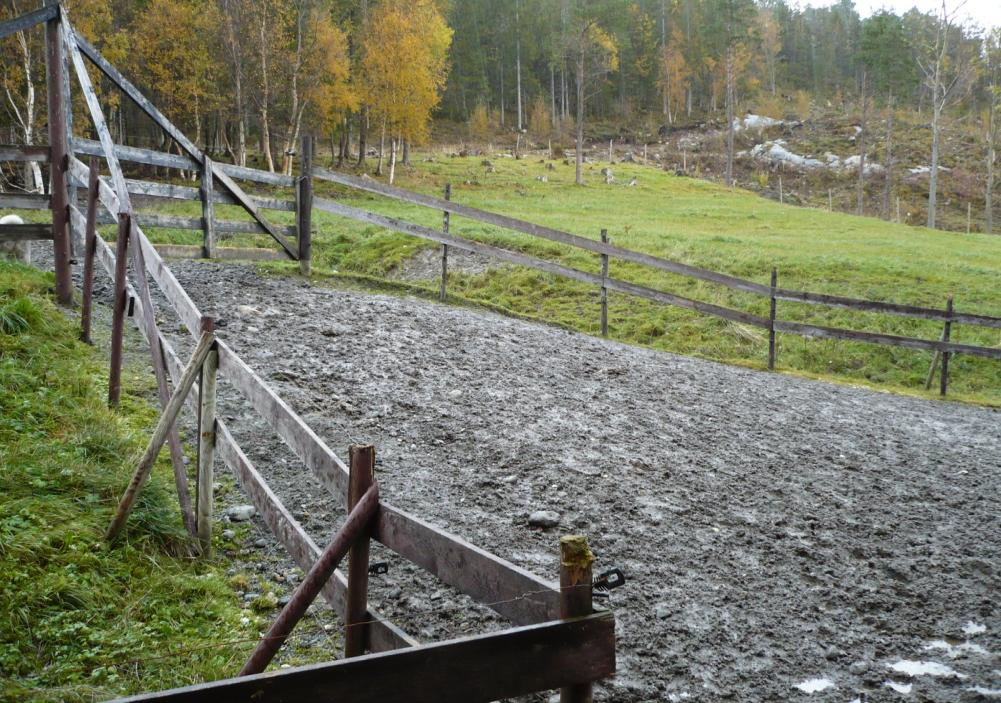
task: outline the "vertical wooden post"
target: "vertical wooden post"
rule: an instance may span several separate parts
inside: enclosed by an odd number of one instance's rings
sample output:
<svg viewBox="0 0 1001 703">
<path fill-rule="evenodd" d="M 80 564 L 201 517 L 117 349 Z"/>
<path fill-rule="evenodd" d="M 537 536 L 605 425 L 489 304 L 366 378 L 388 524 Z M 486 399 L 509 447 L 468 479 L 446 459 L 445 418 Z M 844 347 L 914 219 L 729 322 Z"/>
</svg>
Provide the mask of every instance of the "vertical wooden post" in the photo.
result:
<svg viewBox="0 0 1001 703">
<path fill-rule="evenodd" d="M 941 355 L 940 394 L 943 397 L 947 395 L 950 352 L 943 351 Z M 946 342 L 950 342 L 953 307 L 953 298 L 951 294 L 947 300 L 946 313 L 946 319 L 943 329 L 942 341 Z"/>
<path fill-rule="evenodd" d="M 207 259 L 214 258 L 215 254 L 216 240 L 213 197 L 214 193 L 214 179 L 212 159 L 205 153 L 201 172 L 200 193 L 202 205 L 202 218 L 203 234 L 202 257 Z"/>
<path fill-rule="evenodd" d="M 311 274 L 311 218 L 313 195 L 312 178 L 314 141 L 312 136 L 308 135 L 302 138 L 301 149 L 301 171 L 296 194 L 298 250 L 301 275 L 307 276 Z"/>
<path fill-rule="evenodd" d="M 93 286 L 94 266 L 96 251 L 96 220 L 97 216 L 99 179 L 98 164 L 96 157 L 91 157 L 89 164 L 88 197 L 84 253 L 84 263 L 82 287 L 81 340 L 92 345 L 91 329 L 92 321 Z"/>
<path fill-rule="evenodd" d="M 896 222 L 899 223 L 901 222 L 900 211 L 900 200 L 899 196 L 897 197 L 896 198 Z"/>
<path fill-rule="evenodd" d="M 560 616 L 564 619 L 589 615 L 593 613 L 592 598 L 592 567 L 594 556 L 590 549 L 585 536 L 565 536 L 560 539 L 561 560 L 560 565 Z M 588 703 L 592 701 L 593 687 L 590 683 L 561 688 L 560 703 Z"/>
<path fill-rule="evenodd" d="M 613 141 L 611 138 L 609 141 L 608 156 L 608 160 L 610 164 L 613 162 Z"/>
<path fill-rule="evenodd" d="M 829 207 L 828 208 L 829 212 L 833 212 L 833 198 L 832 191 L 830 188 L 828 191 L 828 203 Z"/>
<path fill-rule="evenodd" d="M 446 302 L 447 278 L 448 250 L 448 245 L 443 243 L 441 258 L 441 278 L 439 296 L 439 301 Z M 450 224 L 450 214 L 447 210 L 443 212 L 443 232 L 448 235 Z M 451 200 L 451 183 L 446 183 L 444 190 L 444 196 L 445 200 Z"/>
<path fill-rule="evenodd" d="M 784 198 L 783 183 L 781 174 L 778 179 L 780 204 L 784 203 Z"/>
<path fill-rule="evenodd" d="M 69 236 L 69 197 L 67 173 L 68 168 L 67 143 L 67 109 L 64 90 L 65 65 L 60 27 L 62 13 L 61 6 L 56 17 L 46 23 L 45 34 L 46 45 L 48 126 L 50 151 L 51 193 L 51 206 L 54 242 L 54 263 L 57 301 L 63 305 L 72 305 L 72 284 L 70 268 L 71 246 Z"/>
<path fill-rule="evenodd" d="M 970 202 L 968 202 L 967 209 L 967 222 L 966 233 L 969 234 L 971 233 L 972 216 L 972 206 Z"/>
<path fill-rule="evenodd" d="M 608 338 L 608 321 L 607 288 L 605 284 L 608 277 L 609 256 L 603 253 L 601 256 L 601 269 L 602 285 L 600 291 L 600 298 L 601 312 L 600 325 L 602 337 Z M 603 244 L 608 244 L 608 233 L 607 229 L 601 229 L 601 240 Z"/>
<path fill-rule="evenodd" d="M 349 552 L 345 621 L 345 658 L 363 655 L 367 647 L 369 627 L 364 622 L 367 616 L 367 600 L 369 557 L 369 537 L 372 529 L 368 526 L 354 542 Z M 373 445 L 353 445 L 350 449 L 350 469 L 348 493 L 348 511 L 352 510 L 374 483 L 375 449 Z"/>
<path fill-rule="evenodd" d="M 119 213 L 118 220 L 114 285 L 114 306 L 112 312 L 112 324 L 110 358 L 108 405 L 117 409 L 120 399 L 124 325 L 124 320 L 127 301 L 126 296 L 127 254 L 131 228 L 131 216 L 127 213 Z M 146 314 L 152 314 L 151 310 Z"/>
<path fill-rule="evenodd" d="M 212 515 L 214 499 L 214 458 L 216 438 L 216 380 L 218 365 L 218 356 L 217 345 L 213 344 L 202 365 L 200 382 L 198 426 L 199 430 L 196 522 L 197 534 L 203 556 L 211 552 L 212 527 Z M 214 321 L 208 317 L 202 319 L 202 333 L 214 332 Z"/>
<path fill-rule="evenodd" d="M 776 337 L 775 326 L 777 303 L 776 297 L 777 281 L 777 269 L 773 268 L 771 273 L 770 290 L 769 340 L 768 370 L 774 370 L 776 358 Z"/>
</svg>

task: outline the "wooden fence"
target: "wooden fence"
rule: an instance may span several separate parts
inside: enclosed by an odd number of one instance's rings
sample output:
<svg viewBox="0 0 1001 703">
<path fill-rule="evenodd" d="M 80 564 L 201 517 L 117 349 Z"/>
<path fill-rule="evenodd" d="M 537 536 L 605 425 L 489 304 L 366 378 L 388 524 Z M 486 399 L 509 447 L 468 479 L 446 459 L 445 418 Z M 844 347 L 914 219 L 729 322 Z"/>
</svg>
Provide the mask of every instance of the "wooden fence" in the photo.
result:
<svg viewBox="0 0 1001 703">
<path fill-rule="evenodd" d="M 239 204 L 252 216 L 255 230 L 272 235 L 289 258 L 302 258 L 304 236 L 293 246 L 260 210 L 289 208 L 287 203 L 249 197 L 233 179 L 256 177 L 256 172 L 217 165 L 202 153 L 91 47 L 75 34 L 59 4 L 0 25 L 0 37 L 44 22 L 50 59 L 48 85 L 65 108 L 63 51 L 69 56 L 100 142 L 75 140 L 63 110 L 50 110 L 50 148 L 1 148 L 0 157 L 50 161 L 53 222 L 44 233 L 64 256 L 55 260 L 59 300 L 70 303 L 73 292 L 69 276 L 70 232 L 83 233 L 82 337 L 89 340 L 95 263 L 101 265 L 114 282 L 109 404 L 116 405 L 120 391 L 123 325 L 129 315 L 149 345 L 163 413 L 107 533 L 112 540 L 127 526 L 129 510 L 163 444 L 170 446 L 183 520 L 197 549 L 205 553 L 211 546 L 214 458 L 221 460 L 236 476 L 267 525 L 307 576 L 238 678 L 134 697 L 142 701 L 250 701 L 327 700 L 341 696 L 360 701 L 488 701 L 560 687 L 563 701 L 590 701 L 592 683 L 615 672 L 614 620 L 611 613 L 593 611 L 591 557 L 581 537 L 561 539 L 560 584 L 549 582 L 381 500 L 374 477 L 374 447 L 353 454 L 350 468 L 214 331 L 214 322 L 202 314 L 143 231 L 143 216 L 133 209 L 132 194 L 187 198 L 191 193 L 171 185 L 162 190 L 124 178 L 119 158 L 136 155 L 113 144 L 83 60 L 85 55 L 189 153 L 183 168 L 201 173 L 205 255 L 216 255 L 212 203 L 223 202 Z M 368 542 L 371 538 L 511 621 L 516 628 L 423 646 L 367 604 Z M 266 483 L 215 411 L 216 376 L 232 384 L 350 513 L 331 545 L 321 550 Z M 321 593 L 346 625 L 346 660 L 265 673 L 263 667 L 313 598 Z M 159 327 L 149 285 L 151 278 L 198 346 L 187 364 Z M 199 420 L 196 501 L 192 505 L 176 427 L 182 405 L 189 406 Z M 308 233 L 309 187 L 299 187 L 298 221 Z M 118 229 L 114 252 L 97 230 L 100 221 L 116 222 Z M 4 228 L 0 237 L 23 238 L 31 235 Z M 100 178 L 97 157 L 102 157 L 111 177 Z M 349 554 L 347 575 L 335 568 Z M 89 166 L 75 157 L 92 152 Z M 83 202 L 72 196 L 72 189 L 83 189 Z"/>
</svg>

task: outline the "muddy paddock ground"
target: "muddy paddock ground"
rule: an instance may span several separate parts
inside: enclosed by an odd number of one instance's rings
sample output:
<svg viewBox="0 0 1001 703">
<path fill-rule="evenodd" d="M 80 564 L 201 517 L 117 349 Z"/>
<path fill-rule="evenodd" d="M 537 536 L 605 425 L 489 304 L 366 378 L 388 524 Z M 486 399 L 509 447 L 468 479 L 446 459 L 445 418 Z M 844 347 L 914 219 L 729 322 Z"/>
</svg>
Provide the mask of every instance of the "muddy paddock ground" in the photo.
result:
<svg viewBox="0 0 1001 703">
<path fill-rule="evenodd" d="M 556 578 L 559 535 L 585 533 L 598 557 L 597 569 L 620 566 L 630 580 L 610 598 L 617 619 L 618 676 L 598 686 L 596 699 L 612 701 L 968 701 L 1001 699 L 1001 412 L 954 403 L 933 402 L 732 367 L 620 344 L 491 314 L 414 299 L 323 288 L 295 279 L 259 276 L 251 266 L 176 261 L 170 266 L 202 311 L 224 321 L 219 333 L 344 458 L 351 442 L 371 442 L 377 446 L 379 479 L 385 499 L 542 576 Z M 258 468 L 318 542 L 325 543 L 344 511 L 224 381 L 220 383 L 221 413 Z M 504 623 L 396 558 L 387 575 L 374 578 L 372 603 L 417 638 L 431 640 L 501 627 Z M 558 528 L 531 528 L 527 516 L 538 509 L 558 512 Z M 176 335 L 186 351 L 191 338 Z"/>
</svg>

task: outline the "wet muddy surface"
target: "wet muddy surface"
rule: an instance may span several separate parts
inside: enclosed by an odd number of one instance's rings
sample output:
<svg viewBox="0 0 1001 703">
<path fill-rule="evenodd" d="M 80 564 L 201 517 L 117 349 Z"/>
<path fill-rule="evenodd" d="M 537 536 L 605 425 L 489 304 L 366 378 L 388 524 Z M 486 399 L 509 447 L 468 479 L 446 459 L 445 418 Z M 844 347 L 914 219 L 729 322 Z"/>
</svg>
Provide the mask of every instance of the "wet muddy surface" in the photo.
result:
<svg viewBox="0 0 1001 703">
<path fill-rule="evenodd" d="M 598 687 L 596 699 L 615 701 L 907 701 L 1001 700 L 1001 412 L 953 403 L 932 402 L 754 371 L 619 344 L 500 316 L 413 299 L 318 288 L 294 279 L 263 278 L 246 266 L 173 261 L 171 268 L 203 312 L 224 320 L 219 333 L 344 458 L 352 442 L 376 444 L 383 498 L 546 578 L 556 578 L 559 535 L 585 533 L 598 557 L 596 568 L 621 567 L 630 581 L 610 598 L 617 620 L 618 676 Z M 321 544 L 326 542 L 344 511 L 224 381 L 219 406 L 234 434 L 279 495 Z M 395 559 L 387 575 L 373 578 L 372 603 L 418 638 L 432 640 L 500 627 L 505 623 Z M 559 513 L 559 526 L 545 530 L 528 525 L 529 514 L 540 509 Z"/>
</svg>

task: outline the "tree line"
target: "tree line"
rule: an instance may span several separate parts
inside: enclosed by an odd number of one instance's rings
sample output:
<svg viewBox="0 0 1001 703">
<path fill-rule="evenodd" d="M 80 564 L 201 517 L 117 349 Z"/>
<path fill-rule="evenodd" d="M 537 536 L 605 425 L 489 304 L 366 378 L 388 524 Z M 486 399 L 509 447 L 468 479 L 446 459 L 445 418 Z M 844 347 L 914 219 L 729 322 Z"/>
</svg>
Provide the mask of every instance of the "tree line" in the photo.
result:
<svg viewBox="0 0 1001 703">
<path fill-rule="evenodd" d="M 892 150 L 892 108 L 908 108 L 929 116 L 932 134 L 928 225 L 935 225 L 935 198 L 942 118 L 956 112 L 982 120 L 990 189 L 993 181 L 1001 33 L 957 22 L 944 3 L 939 13 L 883 11 L 862 19 L 850 0 L 823 7 L 800 7 L 781 0 L 223 0 L 73 0 L 66 3 L 73 23 L 198 142 L 243 166 L 251 153 L 259 155 L 265 168 L 288 173 L 303 128 L 329 140 L 338 161 L 364 165 L 378 142 L 379 172 L 388 139 L 392 174 L 398 148 L 406 159 L 410 145 L 428 140 L 432 117 L 462 123 L 474 137 L 504 131 L 585 141 L 587 121 L 656 122 L 666 127 L 714 119 L 726 126 L 726 180 L 733 182 L 734 119 L 739 107 L 804 114 L 813 105 L 851 106 L 862 114 L 860 182 L 864 179 L 866 119 L 876 109 L 890 116 L 885 149 Z M 31 141 L 38 135 L 44 64 L 40 32 L 12 36 L 2 43 L 4 101 L 1 115 L 12 142 Z M 111 126 L 121 141 L 151 140 L 160 149 L 174 146 L 110 89 L 101 94 Z M 25 10 L 26 0 L 0 0 L 0 20 Z M 579 174 L 583 149 L 576 149 Z"/>
</svg>

